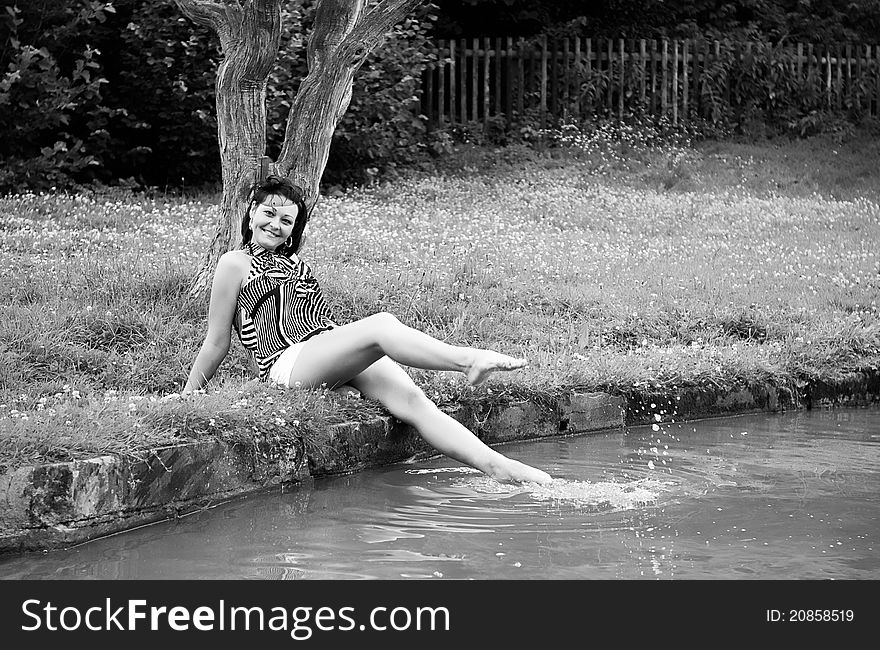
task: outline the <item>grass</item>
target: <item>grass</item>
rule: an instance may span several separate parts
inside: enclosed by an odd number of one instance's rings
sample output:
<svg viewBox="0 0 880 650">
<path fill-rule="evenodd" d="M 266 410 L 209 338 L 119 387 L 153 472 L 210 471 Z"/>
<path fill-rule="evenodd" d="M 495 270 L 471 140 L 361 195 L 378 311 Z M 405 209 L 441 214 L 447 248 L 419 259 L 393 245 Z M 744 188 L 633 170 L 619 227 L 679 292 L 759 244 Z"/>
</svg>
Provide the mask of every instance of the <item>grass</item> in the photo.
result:
<svg viewBox="0 0 880 650">
<path fill-rule="evenodd" d="M 873 132 L 758 144 L 661 138 L 646 130 L 605 126 L 588 133 L 568 131 L 549 135 L 543 148 L 460 148 L 433 171 L 323 199 L 315 212 L 302 256 L 312 264 L 339 321 L 385 311 L 448 342 L 488 347 L 530 358 L 527 370 L 493 377 L 485 387 L 470 388 L 458 374 L 412 371 L 413 376 L 438 403 L 508 395 L 548 398 L 574 388 L 620 393 L 685 386 L 732 387 L 759 381 L 790 385 L 876 367 L 880 358 L 880 171 L 876 167 L 880 138 Z M 107 453 L 136 454 L 152 446 L 207 436 L 305 435 L 332 422 L 375 417 L 379 406 L 323 392 L 284 391 L 253 381 L 248 359 L 238 342 L 206 392 L 186 402 L 162 397 L 180 390 L 205 331 L 206 305 L 187 296 L 187 285 L 216 222 L 216 200 L 131 195 L 24 195 L 0 198 L 0 263 L 3 275 L 0 332 L 0 467 Z"/>
</svg>

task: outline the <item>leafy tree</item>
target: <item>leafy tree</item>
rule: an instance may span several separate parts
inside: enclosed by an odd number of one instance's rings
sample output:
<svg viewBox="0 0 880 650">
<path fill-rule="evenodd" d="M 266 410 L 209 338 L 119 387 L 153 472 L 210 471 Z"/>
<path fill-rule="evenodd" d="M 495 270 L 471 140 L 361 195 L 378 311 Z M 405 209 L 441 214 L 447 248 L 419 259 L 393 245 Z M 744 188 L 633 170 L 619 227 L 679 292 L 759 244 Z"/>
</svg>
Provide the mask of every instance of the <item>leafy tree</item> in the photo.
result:
<svg viewBox="0 0 880 650">
<path fill-rule="evenodd" d="M 267 151 L 267 113 L 266 96 L 269 76 L 275 64 L 282 36 L 282 0 L 175 0 L 182 12 L 199 25 L 208 27 L 218 35 L 223 58 L 218 69 L 215 94 L 223 188 L 218 228 L 193 288 L 197 292 L 206 292 L 218 258 L 237 241 L 240 216 L 246 207 L 246 190 L 260 172 L 261 163 Z M 311 209 L 317 200 L 320 180 L 326 165 L 335 128 L 350 103 L 355 74 L 392 28 L 411 12 L 420 0 L 381 0 L 368 4 L 363 0 L 319 0 L 307 46 L 308 72 L 291 101 L 281 150 L 268 171 L 291 179 L 304 190 L 307 206 Z"/>
<path fill-rule="evenodd" d="M 7 5 L 0 14 L 0 63 L 3 71 L 0 80 L 0 156 L 5 163 L 0 173 L 0 187 L 48 188 L 63 183 L 68 169 L 87 176 L 99 164 L 87 141 L 94 132 L 101 129 L 105 113 L 101 106 L 101 90 L 106 80 L 99 74 L 98 53 L 80 35 L 83 25 L 103 21 L 113 9 L 101 3 L 80 1 L 62 9 L 45 0 L 20 7 Z M 59 52 L 31 45 L 34 30 L 66 45 Z"/>
</svg>

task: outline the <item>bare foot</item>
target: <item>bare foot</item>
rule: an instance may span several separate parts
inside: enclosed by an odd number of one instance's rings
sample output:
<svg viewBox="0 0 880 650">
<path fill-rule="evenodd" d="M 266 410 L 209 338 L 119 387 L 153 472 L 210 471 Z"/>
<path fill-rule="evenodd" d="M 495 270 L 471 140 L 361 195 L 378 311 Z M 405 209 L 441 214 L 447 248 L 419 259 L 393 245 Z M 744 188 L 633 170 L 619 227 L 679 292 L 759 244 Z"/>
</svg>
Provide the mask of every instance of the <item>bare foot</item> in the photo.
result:
<svg viewBox="0 0 880 650">
<path fill-rule="evenodd" d="M 494 479 L 503 482 L 528 483 L 534 483 L 542 485 L 549 485 L 553 480 L 551 476 L 544 471 L 528 465 L 516 460 L 505 457 L 502 465 L 493 476 Z"/>
<path fill-rule="evenodd" d="M 472 385 L 476 385 L 482 383 L 493 372 L 499 370 L 509 371 L 521 368 L 529 364 L 526 359 L 512 357 L 489 350 L 476 350 L 473 360 L 466 372 L 468 383 Z"/>
</svg>

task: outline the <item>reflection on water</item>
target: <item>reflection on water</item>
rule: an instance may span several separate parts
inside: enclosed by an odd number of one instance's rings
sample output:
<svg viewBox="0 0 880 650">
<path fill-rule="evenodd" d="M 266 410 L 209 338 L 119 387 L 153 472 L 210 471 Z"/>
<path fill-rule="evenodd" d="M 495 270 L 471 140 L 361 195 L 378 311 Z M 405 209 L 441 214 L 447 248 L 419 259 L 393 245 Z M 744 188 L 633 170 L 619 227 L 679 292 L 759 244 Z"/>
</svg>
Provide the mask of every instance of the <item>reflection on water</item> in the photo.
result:
<svg viewBox="0 0 880 650">
<path fill-rule="evenodd" d="M 616 432 L 505 445 L 504 453 L 548 470 L 556 478 L 550 486 L 501 484 L 445 458 L 317 481 L 313 488 L 240 499 L 173 522 L 157 524 L 49 554 L 28 554 L 0 559 L 0 578 L 75 579 L 253 578 L 258 579 L 591 579 L 794 578 L 880 579 L 880 498 L 880 407 L 737 417 L 676 424 L 668 414 L 658 424 Z"/>
</svg>

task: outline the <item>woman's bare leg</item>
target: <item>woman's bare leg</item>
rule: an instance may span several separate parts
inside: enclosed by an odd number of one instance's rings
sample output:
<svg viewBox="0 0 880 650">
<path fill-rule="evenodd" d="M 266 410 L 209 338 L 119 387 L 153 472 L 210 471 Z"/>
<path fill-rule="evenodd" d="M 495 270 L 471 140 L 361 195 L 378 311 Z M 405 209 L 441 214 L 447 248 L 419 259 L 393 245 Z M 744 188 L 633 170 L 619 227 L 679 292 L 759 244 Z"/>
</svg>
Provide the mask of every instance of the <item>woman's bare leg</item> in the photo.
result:
<svg viewBox="0 0 880 650">
<path fill-rule="evenodd" d="M 465 373 L 470 384 L 478 384 L 485 380 L 491 372 L 498 370 L 513 370 L 525 366 L 527 361 L 487 350 L 449 345 L 403 324 L 391 314 L 379 313 L 323 333 L 308 340 L 299 355 L 290 376 L 289 385 L 300 384 L 307 387 L 315 387 L 325 384 L 330 388 L 337 388 L 384 356 L 411 367 L 440 370 L 455 370 Z"/>
<path fill-rule="evenodd" d="M 376 361 L 348 382 L 367 397 L 381 402 L 392 415 L 416 428 L 426 442 L 445 455 L 471 466 L 500 481 L 531 482 L 546 484 L 552 481 L 550 475 L 543 471 L 507 457 L 488 446 L 459 422 L 441 411 L 423 392 L 403 369 L 386 356 Z"/>
</svg>

